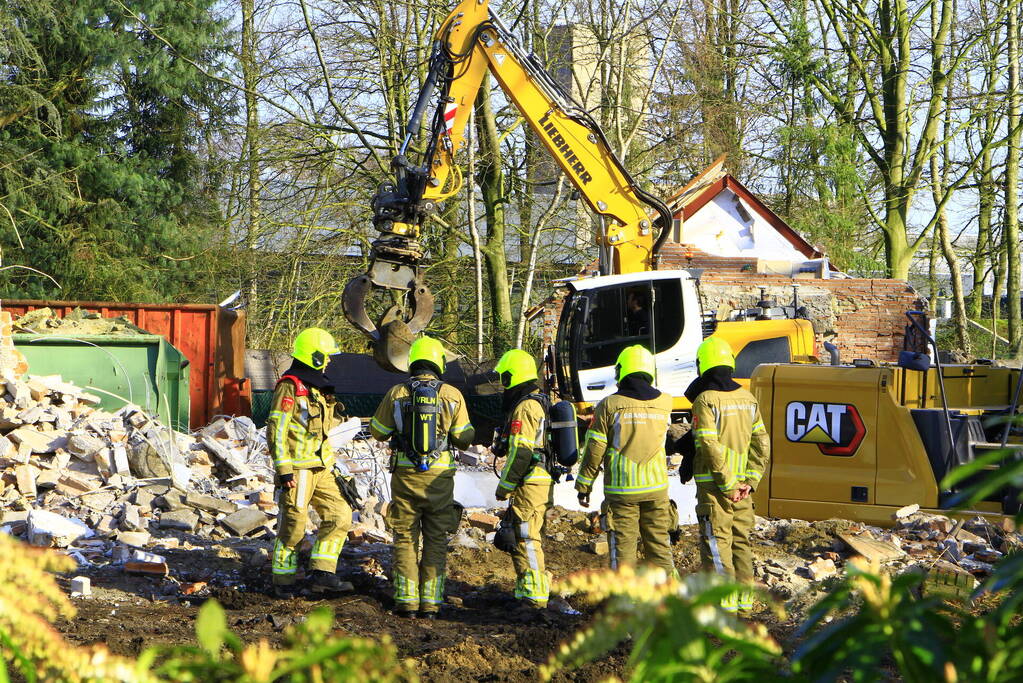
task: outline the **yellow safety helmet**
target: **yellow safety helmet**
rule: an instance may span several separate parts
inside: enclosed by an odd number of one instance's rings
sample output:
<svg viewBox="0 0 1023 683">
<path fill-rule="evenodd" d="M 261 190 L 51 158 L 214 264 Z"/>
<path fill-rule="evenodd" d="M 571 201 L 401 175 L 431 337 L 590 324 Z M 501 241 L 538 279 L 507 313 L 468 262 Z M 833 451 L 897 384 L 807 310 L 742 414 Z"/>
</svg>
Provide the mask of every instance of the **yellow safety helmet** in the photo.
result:
<svg viewBox="0 0 1023 683">
<path fill-rule="evenodd" d="M 324 329 L 314 327 L 305 329 L 296 336 L 294 343 L 292 357 L 317 370 L 325 369 L 331 355 L 341 352 L 332 335 Z"/>
<path fill-rule="evenodd" d="M 720 337 L 710 336 L 701 343 L 697 350 L 697 369 L 700 374 L 714 367 L 725 366 L 735 369 L 735 361 L 733 352 L 728 342 Z"/>
<path fill-rule="evenodd" d="M 444 374 L 446 363 L 446 353 L 444 348 L 440 341 L 426 336 L 422 336 L 415 340 L 410 347 L 409 352 L 408 361 L 410 366 L 417 361 L 425 361 L 434 365 L 439 374 Z"/>
<path fill-rule="evenodd" d="M 616 379 L 619 381 L 631 374 L 640 373 L 647 375 L 650 381 L 654 379 L 656 372 L 656 364 L 653 354 L 643 346 L 636 344 L 623 349 L 616 360 Z"/>
<path fill-rule="evenodd" d="M 499 374 L 502 386 L 506 388 L 511 388 L 532 380 L 536 380 L 538 376 L 536 364 L 532 356 L 522 349 L 514 348 L 504 353 L 495 367 L 495 371 Z"/>
</svg>

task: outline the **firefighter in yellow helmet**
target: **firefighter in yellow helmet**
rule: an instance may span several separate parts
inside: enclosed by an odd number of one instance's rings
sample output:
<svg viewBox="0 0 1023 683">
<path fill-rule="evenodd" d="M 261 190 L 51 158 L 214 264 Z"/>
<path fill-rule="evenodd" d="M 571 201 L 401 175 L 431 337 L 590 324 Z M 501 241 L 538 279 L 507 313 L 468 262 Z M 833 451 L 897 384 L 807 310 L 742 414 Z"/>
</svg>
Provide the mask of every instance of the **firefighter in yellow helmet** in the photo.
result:
<svg viewBox="0 0 1023 683">
<path fill-rule="evenodd" d="M 430 619 L 435 618 L 443 601 L 448 535 L 456 530 L 460 513 L 454 504 L 454 485 L 455 463 L 451 447 L 466 448 L 474 438 L 464 398 L 456 388 L 441 381 L 446 363 L 445 351 L 440 341 L 421 336 L 411 345 L 409 353 L 409 380 L 390 388 L 371 419 L 371 434 L 378 440 L 390 439 L 392 448 L 391 475 L 391 501 L 387 513 L 387 521 L 393 535 L 393 575 L 395 610 L 401 616 L 419 615 Z"/>
<path fill-rule="evenodd" d="M 712 335 L 697 348 L 697 360 L 699 376 L 684 393 L 692 403 L 693 427 L 697 451 L 693 470 L 697 488 L 697 515 L 701 538 L 701 555 L 704 568 L 748 585 L 753 583 L 752 549 L 749 538 L 754 524 L 753 490 L 758 484 L 767 466 L 770 453 L 770 443 L 755 397 L 733 380 L 734 357 L 728 342 Z M 753 607 L 753 595 L 750 590 L 724 599 L 723 606 L 730 611 L 750 612 Z"/>
<path fill-rule="evenodd" d="M 334 395 L 334 389 L 324 373 L 331 356 L 340 352 L 330 332 L 317 328 L 310 328 L 301 332 L 294 341 L 292 365 L 277 383 L 267 427 L 267 435 L 278 487 L 279 518 L 272 559 L 274 593 L 279 597 L 290 597 L 294 592 L 297 570 L 297 547 L 305 535 L 309 507 L 313 506 L 321 520 L 310 559 L 308 580 L 310 591 L 322 593 L 350 589 L 350 584 L 341 582 L 335 573 L 338 559 L 352 521 L 352 509 L 341 494 L 333 472 L 334 454 L 327 437 L 330 430 L 342 421 Z"/>
<path fill-rule="evenodd" d="M 677 526 L 668 495 L 668 477 L 665 443 L 673 402 L 671 395 L 659 391 L 652 386 L 656 370 L 654 356 L 640 344 L 623 349 L 618 357 L 616 369 L 618 391 L 599 402 L 595 409 L 592 423 L 586 435 L 583 461 L 576 480 L 579 502 L 587 507 L 594 480 L 603 465 L 605 502 L 603 508 L 610 549 L 610 568 L 636 564 L 637 546 L 642 540 L 645 562 L 662 568 L 671 576 L 676 575 L 670 544 L 670 530 Z"/>
<path fill-rule="evenodd" d="M 548 418 L 548 399 L 538 389 L 536 364 L 532 356 L 520 349 L 511 349 L 502 356 L 495 368 L 503 387 L 503 411 L 505 422 L 495 452 L 504 454 L 506 459 L 497 487 L 496 496 L 500 501 L 511 499 L 504 522 L 514 531 L 515 545 L 510 551 L 517 578 L 514 596 L 526 606 L 536 608 L 546 607 L 549 598 L 550 582 L 546 572 L 541 541 L 546 512 L 553 504 L 553 479 L 547 469 L 546 448 L 546 429 Z"/>
</svg>

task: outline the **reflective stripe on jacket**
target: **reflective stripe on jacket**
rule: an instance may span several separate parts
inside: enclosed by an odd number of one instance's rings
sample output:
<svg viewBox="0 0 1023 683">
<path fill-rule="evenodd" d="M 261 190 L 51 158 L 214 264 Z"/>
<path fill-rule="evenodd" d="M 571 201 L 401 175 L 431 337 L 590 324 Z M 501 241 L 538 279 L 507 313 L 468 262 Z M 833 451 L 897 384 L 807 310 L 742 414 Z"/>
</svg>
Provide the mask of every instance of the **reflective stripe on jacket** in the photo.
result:
<svg viewBox="0 0 1023 683">
<path fill-rule="evenodd" d="M 592 424 L 586 435 L 583 461 L 576 479 L 576 490 L 588 494 L 602 465 L 604 470 L 604 495 L 652 497 L 668 487 L 665 437 L 670 418 L 673 400 L 671 396 L 662 392 L 657 398 L 645 401 L 614 394 L 601 401 L 596 407 Z"/>
<path fill-rule="evenodd" d="M 698 485 L 717 485 L 722 492 L 729 492 L 744 482 L 756 488 L 768 464 L 770 452 L 770 441 L 755 398 L 747 389 L 740 388 L 732 391 L 707 390 L 701 393 L 693 403 L 693 426 L 697 452 L 694 468 L 694 478 Z"/>
<path fill-rule="evenodd" d="M 332 395 L 325 395 L 314 387 L 304 386 L 304 391 L 298 391 L 295 382 L 283 378 L 275 389 L 272 408 L 267 425 L 267 440 L 274 465 L 278 475 L 285 475 L 297 470 L 333 466 L 334 454 L 326 435 L 342 421 L 336 413 L 336 401 Z"/>
<path fill-rule="evenodd" d="M 505 427 L 508 443 L 506 460 L 498 485 L 498 493 L 506 494 L 525 482 L 553 482 L 546 468 L 542 455 L 538 461 L 535 456 L 537 450 L 541 451 L 545 446 L 547 416 L 539 400 L 527 399 L 519 402 L 512 412 Z"/>
</svg>

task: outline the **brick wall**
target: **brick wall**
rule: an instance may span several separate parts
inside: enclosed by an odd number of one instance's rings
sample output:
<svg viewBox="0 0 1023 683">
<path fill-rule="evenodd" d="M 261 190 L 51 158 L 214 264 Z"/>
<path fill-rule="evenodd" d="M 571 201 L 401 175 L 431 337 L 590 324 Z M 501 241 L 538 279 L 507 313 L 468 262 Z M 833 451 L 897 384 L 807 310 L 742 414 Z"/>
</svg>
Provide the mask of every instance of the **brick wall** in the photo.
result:
<svg viewBox="0 0 1023 683">
<path fill-rule="evenodd" d="M 809 308 L 816 333 L 827 337 L 838 335 L 834 341 L 844 361 L 865 358 L 880 362 L 895 362 L 902 347 L 905 327 L 908 323 L 904 312 L 925 308 L 925 304 L 917 293 L 904 281 L 887 279 L 798 280 L 800 301 Z M 768 296 L 772 296 L 782 305 L 790 304 L 792 278 L 754 273 L 703 273 L 701 284 L 704 306 L 712 307 L 709 300 L 724 293 L 736 304 L 732 308 L 750 308 L 760 297 L 760 286 L 768 287 Z"/>
<path fill-rule="evenodd" d="M 798 283 L 800 304 L 807 307 L 819 339 L 829 339 L 835 334 L 834 341 L 844 362 L 863 357 L 878 362 L 895 362 L 902 347 L 907 310 L 925 310 L 925 302 L 905 281 L 890 279 L 793 279 L 788 276 L 756 273 L 757 259 L 715 257 L 679 244 L 665 244 L 660 263 L 661 269 L 702 268 L 701 295 L 704 309 L 726 314 L 732 310 L 754 307 L 760 299 L 760 287 L 766 288 L 766 294 L 780 305 L 792 304 L 792 283 Z M 547 301 L 544 312 L 544 343 L 553 343 L 562 306 L 563 291 Z"/>
</svg>

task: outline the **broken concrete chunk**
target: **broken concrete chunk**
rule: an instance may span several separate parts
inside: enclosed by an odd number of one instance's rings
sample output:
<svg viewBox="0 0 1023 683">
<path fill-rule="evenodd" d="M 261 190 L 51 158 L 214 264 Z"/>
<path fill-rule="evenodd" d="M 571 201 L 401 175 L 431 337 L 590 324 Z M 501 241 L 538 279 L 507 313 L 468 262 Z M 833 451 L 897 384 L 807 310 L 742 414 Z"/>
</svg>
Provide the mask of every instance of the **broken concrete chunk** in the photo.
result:
<svg viewBox="0 0 1023 683">
<path fill-rule="evenodd" d="M 114 533 L 117 529 L 118 523 L 115 517 L 111 515 L 104 515 L 94 527 L 93 527 L 97 533 L 104 536 L 108 536 Z"/>
<path fill-rule="evenodd" d="M 249 507 L 242 508 L 220 520 L 221 524 L 238 536 L 244 536 L 265 525 L 268 520 L 267 516 L 257 508 Z"/>
<path fill-rule="evenodd" d="M 66 449 L 73 455 L 84 461 L 91 462 L 95 459 L 97 452 L 104 448 L 105 444 L 102 440 L 94 436 L 83 433 L 78 433 L 68 437 Z"/>
<path fill-rule="evenodd" d="M 234 474 L 241 476 L 251 476 L 253 473 L 246 463 L 235 453 L 230 449 L 215 439 L 207 435 L 202 435 L 201 442 L 204 448 L 221 462 L 227 466 Z"/>
<path fill-rule="evenodd" d="M 15 471 L 16 482 L 18 489 L 22 495 L 33 498 L 37 495 L 36 478 L 36 468 L 26 464 L 16 466 Z"/>
<path fill-rule="evenodd" d="M 101 512 L 106 510 L 114 503 L 116 496 L 114 492 L 110 490 L 92 492 L 84 495 L 80 499 L 82 503 L 91 509 Z"/>
<path fill-rule="evenodd" d="M 113 474 L 112 465 L 112 453 L 110 448 L 102 448 L 93 455 L 94 462 L 99 473 L 105 478 Z"/>
<path fill-rule="evenodd" d="M 154 505 L 162 510 L 169 511 L 183 509 L 187 507 L 184 494 L 177 490 L 172 489 L 154 499 Z"/>
<path fill-rule="evenodd" d="M 130 473 L 139 478 L 158 478 L 171 476 L 171 463 L 169 454 L 162 448 L 156 448 L 146 440 L 142 440 L 131 449 L 127 456 L 129 464 Z"/>
<path fill-rule="evenodd" d="M 914 514 L 920 510 L 920 505 L 915 503 L 914 504 L 903 507 L 896 511 L 892 516 L 893 520 L 901 520 Z"/>
<path fill-rule="evenodd" d="M 609 551 L 609 545 L 606 534 L 601 534 L 587 545 L 590 551 L 597 555 L 606 555 Z"/>
<path fill-rule="evenodd" d="M 70 589 L 72 594 L 84 597 L 91 595 L 91 581 L 89 577 L 79 576 L 70 580 Z"/>
<path fill-rule="evenodd" d="M 149 533 L 145 531 L 120 531 L 116 537 L 119 542 L 132 547 L 141 548 L 146 546 L 149 542 L 151 537 Z"/>
<path fill-rule="evenodd" d="M 187 509 L 178 509 L 162 513 L 160 520 L 160 528 L 184 530 L 189 532 L 193 531 L 198 523 L 198 516 L 194 513 Z"/>
<path fill-rule="evenodd" d="M 140 562 L 155 564 L 165 563 L 167 559 L 163 556 L 137 549 L 131 551 L 127 561 Z"/>
<path fill-rule="evenodd" d="M 807 565 L 807 571 L 811 579 L 816 580 L 821 580 L 833 576 L 837 573 L 837 569 L 833 560 L 827 558 L 819 557 L 813 562 Z"/>
<path fill-rule="evenodd" d="M 26 446 L 31 449 L 32 453 L 39 454 L 53 453 L 59 448 L 63 448 L 67 441 L 66 433 L 60 432 L 42 432 L 30 427 L 22 427 L 10 432 L 7 436 L 15 443 Z"/>
<path fill-rule="evenodd" d="M 112 447 L 111 472 L 115 474 L 126 475 L 130 474 L 130 464 L 126 447 L 122 444 L 116 444 Z"/>
<path fill-rule="evenodd" d="M 239 508 L 234 504 L 211 496 L 190 492 L 185 495 L 185 504 L 189 506 L 213 513 L 219 513 L 230 514 L 235 512 Z"/>
<path fill-rule="evenodd" d="M 496 531 L 501 521 L 499 517 L 485 512 L 475 512 L 468 515 L 467 519 L 471 526 L 481 529 L 486 532 Z"/>
<path fill-rule="evenodd" d="M 132 502 L 144 510 L 152 509 L 156 496 L 146 488 L 140 488 L 135 490 L 132 498 Z"/>
<path fill-rule="evenodd" d="M 143 522 L 140 513 L 140 508 L 136 505 L 128 504 L 124 506 L 121 517 L 120 528 L 126 531 L 139 531 L 143 530 Z"/>
<path fill-rule="evenodd" d="M 65 494 L 71 496 L 75 496 L 92 491 L 99 487 L 99 481 L 82 474 L 65 471 L 59 478 L 56 487 L 56 489 Z"/>
<path fill-rule="evenodd" d="M 873 562 L 881 562 L 902 557 L 906 554 L 903 550 L 886 541 L 876 540 L 865 534 L 860 535 L 849 533 L 840 533 L 838 537 L 856 553 Z"/>
<path fill-rule="evenodd" d="M 81 537 L 90 538 L 96 534 L 82 521 L 73 517 L 65 517 L 45 510 L 35 509 L 29 513 L 28 522 L 30 533 L 44 532 L 50 534 L 55 538 L 67 539 L 67 545 Z"/>
</svg>

